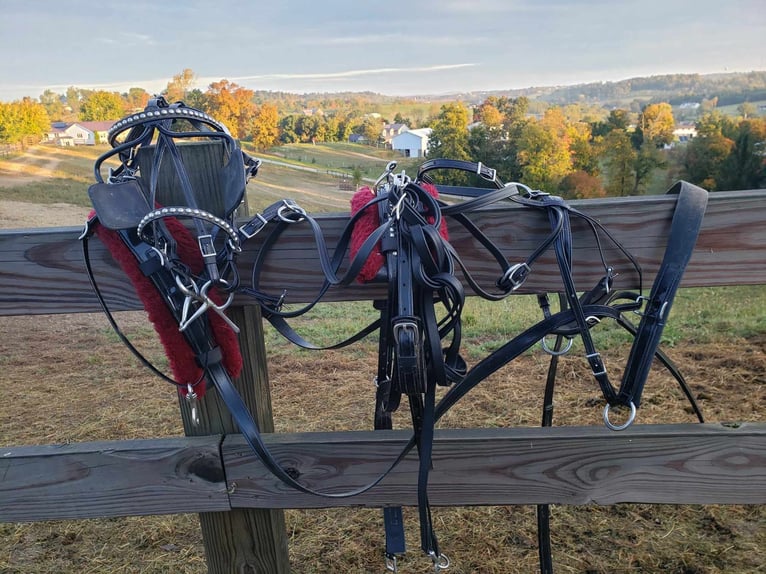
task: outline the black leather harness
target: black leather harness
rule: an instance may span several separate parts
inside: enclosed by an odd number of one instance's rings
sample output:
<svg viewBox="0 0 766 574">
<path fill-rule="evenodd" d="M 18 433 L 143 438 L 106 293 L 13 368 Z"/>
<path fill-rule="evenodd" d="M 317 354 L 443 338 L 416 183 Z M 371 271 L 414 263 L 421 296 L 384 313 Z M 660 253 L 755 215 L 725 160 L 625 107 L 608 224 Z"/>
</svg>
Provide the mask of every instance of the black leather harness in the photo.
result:
<svg viewBox="0 0 766 574">
<path fill-rule="evenodd" d="M 171 140 L 171 123 L 184 114 L 199 135 L 213 121 L 158 102 L 156 122 L 131 121 L 116 129 L 130 132 L 126 143 L 112 142 L 123 163 L 107 182 L 101 178 L 97 161 L 97 184 L 90 190 L 98 218 L 116 232 L 165 301 L 195 355 L 206 383 L 216 389 L 249 445 L 267 468 L 283 483 L 302 492 L 330 498 L 355 496 L 377 485 L 414 447 L 419 455 L 418 496 L 421 548 L 431 559 L 436 572 L 449 566 L 449 560 L 442 554 L 433 527 L 427 492 L 434 428 L 441 417 L 476 385 L 546 337 L 555 336 L 551 362 L 544 400 L 543 425 L 551 425 L 555 368 L 565 340 L 580 336 L 585 350 L 585 357 L 605 399 L 604 422 L 616 431 L 632 424 L 653 359 L 657 356 L 673 372 L 698 413 L 686 383 L 657 345 L 701 225 L 707 198 L 706 191 L 682 181 L 670 191 L 678 196 L 666 253 L 649 295 L 614 290 L 612 267 L 604 260 L 604 276 L 595 287 L 581 293 L 574 283 L 571 217 L 587 221 L 600 246 L 603 239 L 612 242 L 641 276 L 638 264 L 599 223 L 559 198 L 515 184 L 502 185 L 493 170 L 479 163 L 444 160 L 426 161 L 413 181 L 391 163 L 371 191 L 368 207 L 377 211 L 379 225 L 370 233 L 353 259 L 346 261 L 349 242 L 364 209 L 351 217 L 338 243 L 330 251 L 315 220 L 291 200 L 283 200 L 236 228 L 232 208 L 216 214 L 198 206 L 182 174 L 179 178 L 188 206 L 156 207 L 156 175 L 163 155 L 183 174 L 182 160 Z M 289 320 L 309 311 L 331 286 L 344 286 L 354 281 L 371 253 L 378 248 L 386 261 L 378 279 L 387 283 L 387 298 L 374 303 L 380 319 L 331 348 L 346 346 L 374 332 L 379 332 L 374 428 L 392 429 L 392 415 L 407 395 L 413 429 L 412 438 L 380 478 L 347 492 L 321 492 L 305 486 L 271 455 L 252 416 L 231 381 L 206 318 L 210 311 L 222 316 L 235 292 L 256 298 L 265 316 L 287 339 L 305 348 L 324 349 L 306 340 L 290 326 Z M 505 297 L 523 284 L 540 256 L 552 249 L 563 281 L 559 312 L 551 312 L 547 294 L 538 295 L 544 317 L 469 369 L 460 355 L 461 317 L 465 294 L 457 269 L 475 294 L 494 301 Z M 285 310 L 286 293 L 266 294 L 260 288 L 261 269 L 270 249 L 286 230 L 297 224 L 311 226 L 325 282 L 312 302 L 297 310 Z M 506 200 L 547 214 L 551 233 L 523 262 L 508 262 L 500 249 L 469 218 L 471 211 Z M 477 284 L 451 244 L 439 232 L 444 216 L 468 230 L 498 263 L 497 283 L 490 289 Z M 610 317 L 636 336 L 620 385 L 615 389 L 589 331 L 597 322 Z M 174 255 L 174 238 L 163 221 L 168 217 L 192 219 L 205 269 L 194 275 Z M 444 196 L 456 193 L 465 199 L 449 205 L 424 189 L 432 182 L 431 172 L 442 168 L 470 172 L 494 183 L 494 188 L 436 186 Z M 268 227 L 272 228 L 256 259 L 250 286 L 241 285 L 235 259 L 243 243 Z M 387 568 L 396 571 L 396 556 L 405 551 L 401 508 L 385 508 Z M 225 185 L 243 194 L 245 177 L 253 175 L 258 165 L 236 150 L 224 170 Z M 157 131 L 161 135 L 155 150 L 156 163 L 152 178 L 147 184 L 133 168 L 131 150 L 150 141 Z M 538 506 L 541 571 L 551 572 L 547 506 Z M 83 233 L 83 246 L 93 286 L 108 316 L 109 312 L 90 269 L 87 244 L 94 222 Z M 610 408 L 627 407 L 631 413 L 626 423 L 616 425 L 610 418 Z M 197 381 L 179 381 L 163 376 L 193 397 Z M 215 304 L 207 292 L 213 289 L 223 292 L 226 304 Z M 623 314 L 633 311 L 642 313 L 637 328 Z M 450 388 L 437 403 L 438 385 Z"/>
</svg>

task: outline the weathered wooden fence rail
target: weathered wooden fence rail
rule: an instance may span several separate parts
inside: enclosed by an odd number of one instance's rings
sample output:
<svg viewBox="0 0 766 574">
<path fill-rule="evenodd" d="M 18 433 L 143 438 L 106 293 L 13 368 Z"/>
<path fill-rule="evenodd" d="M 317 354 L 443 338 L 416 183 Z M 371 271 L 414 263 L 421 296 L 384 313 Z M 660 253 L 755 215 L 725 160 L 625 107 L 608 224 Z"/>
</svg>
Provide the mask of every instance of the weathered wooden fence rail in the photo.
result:
<svg viewBox="0 0 766 574">
<path fill-rule="evenodd" d="M 284 526 L 279 509 L 349 505 L 378 506 L 415 503 L 415 454 L 408 458 L 377 487 L 358 497 L 334 501 L 289 491 L 252 455 L 213 392 L 202 403 L 202 425 L 193 428 L 183 403 L 180 408 L 188 436 L 176 438 L 39 446 L 0 446 L 0 521 L 11 522 L 66 518 L 199 512 L 211 572 L 237 571 L 248 562 L 259 572 L 288 572 Z M 636 426 L 619 433 L 593 427 L 444 430 L 437 433 L 429 494 L 432 504 L 447 505 L 646 502 L 651 503 L 766 503 L 766 423 Z M 0 316 L 99 311 L 84 271 L 77 228 L 0 231 Z M 699 240 L 682 286 L 766 284 L 766 190 L 712 193 Z M 272 435 L 266 440 L 282 460 L 297 469 L 305 483 L 318 488 L 343 490 L 364 483 L 381 471 L 406 440 L 406 433 L 377 431 Z M 673 197 L 577 201 L 574 205 L 603 222 L 643 266 L 645 286 L 649 286 L 663 254 L 674 203 Z M 291 302 L 306 301 L 319 286 L 318 267 L 310 235 L 298 224 L 288 230 L 269 258 L 262 287 L 277 292 L 287 285 Z M 239 300 L 232 317 L 241 325 L 243 347 L 250 350 L 238 386 L 266 432 L 273 431 L 259 311 Z M 547 231 L 544 216 L 511 206 L 478 213 L 474 221 L 503 247 L 509 259 L 522 261 Z M 138 302 L 106 251 L 93 242 L 94 267 L 110 305 L 116 310 L 138 309 Z M 576 284 L 589 287 L 600 278 L 600 268 L 589 231 L 580 225 L 575 227 Z M 472 239 L 457 228 L 450 230 L 452 242 L 481 281 L 493 282 L 495 270 L 480 256 Z M 524 288 L 525 292 L 558 290 L 558 272 L 552 259 L 539 260 Z M 378 286 L 359 285 L 329 293 L 332 300 L 370 299 L 380 295 Z M 331 245 L 347 218 L 343 214 L 320 218 Z M 244 252 L 240 262 L 245 276 L 259 245 L 257 237 Z M 610 260 L 623 261 L 612 249 Z M 617 266 L 626 278 L 630 268 Z"/>
</svg>

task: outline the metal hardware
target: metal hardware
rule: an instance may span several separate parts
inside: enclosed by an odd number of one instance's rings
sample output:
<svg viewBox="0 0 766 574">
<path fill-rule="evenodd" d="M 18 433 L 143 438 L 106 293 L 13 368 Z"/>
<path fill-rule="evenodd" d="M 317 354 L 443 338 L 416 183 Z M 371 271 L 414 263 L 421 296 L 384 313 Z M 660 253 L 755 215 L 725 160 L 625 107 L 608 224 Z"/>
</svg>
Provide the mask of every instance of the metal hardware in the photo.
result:
<svg viewBox="0 0 766 574">
<path fill-rule="evenodd" d="M 434 572 L 437 574 L 441 571 L 450 568 L 450 560 L 445 554 L 441 553 L 438 555 L 433 551 L 431 551 L 428 553 L 434 565 Z"/>
<path fill-rule="evenodd" d="M 242 225 L 239 229 L 240 234 L 244 236 L 247 240 L 251 239 L 256 235 L 267 225 L 268 221 L 259 213 L 254 216 L 250 221 Z M 254 231 L 252 233 L 248 232 L 246 228 L 252 223 L 255 218 L 259 219 L 263 225 L 260 226 Z"/>
<path fill-rule="evenodd" d="M 284 199 L 281 206 L 278 208 L 277 217 L 282 221 L 286 223 L 296 223 L 305 220 L 306 212 L 296 203 L 292 200 L 288 199 Z M 298 215 L 298 218 L 292 219 L 286 216 L 284 212 L 290 212 Z"/>
<path fill-rule="evenodd" d="M 504 284 L 509 283 L 512 285 L 511 290 L 514 291 L 518 289 L 525 281 L 531 271 L 531 269 L 527 263 L 523 262 L 514 265 L 508 268 L 503 275 L 498 281 L 498 285 L 502 287 Z"/>
<path fill-rule="evenodd" d="M 635 404 L 631 400 L 629 404 L 630 409 L 630 413 L 628 419 L 624 424 L 620 425 L 616 425 L 611 422 L 609 416 L 610 408 L 610 404 L 606 404 L 603 414 L 603 419 L 606 427 L 614 431 L 619 431 L 623 430 L 627 428 L 634 422 L 636 415 L 637 410 Z"/>
<path fill-rule="evenodd" d="M 197 427 L 200 423 L 200 419 L 198 407 L 198 396 L 189 382 L 187 385 L 187 390 L 185 398 L 189 405 L 190 411 L 190 416 L 193 426 Z"/>
<path fill-rule="evenodd" d="M 573 344 L 573 337 L 566 337 L 567 341 L 565 348 L 557 351 L 549 347 L 545 336 L 540 341 L 542 349 L 547 353 L 552 356 L 561 356 L 567 354 L 571 348 Z"/>
<path fill-rule="evenodd" d="M 599 352 L 595 352 L 597 353 L 587 354 L 586 357 L 591 365 L 592 371 L 593 376 L 600 376 L 606 374 L 606 369 L 604 365 L 603 361 L 601 361 L 601 357 Z M 602 369 L 598 372 L 593 369 L 593 362 L 597 360 L 595 359 L 598 358 L 597 363 L 601 365 Z"/>
</svg>

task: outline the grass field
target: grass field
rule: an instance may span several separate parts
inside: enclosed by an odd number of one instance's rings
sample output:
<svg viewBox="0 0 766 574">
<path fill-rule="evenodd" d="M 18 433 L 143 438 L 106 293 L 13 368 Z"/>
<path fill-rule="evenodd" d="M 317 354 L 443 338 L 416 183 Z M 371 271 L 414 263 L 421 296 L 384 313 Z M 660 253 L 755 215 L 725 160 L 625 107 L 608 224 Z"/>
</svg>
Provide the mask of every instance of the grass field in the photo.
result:
<svg viewBox="0 0 766 574">
<path fill-rule="evenodd" d="M 0 402 L 0 445 L 13 445 L 178 436 L 183 433 L 174 391 L 146 371 L 119 343 L 101 314 L 0 318 L 0 365 L 4 374 L 4 400 Z M 554 559 L 557 573 L 609 574 L 749 574 L 766 573 L 766 507 L 755 506 L 621 504 L 613 506 L 553 506 L 552 513 Z M 665 348 L 684 372 L 709 422 L 766 421 L 766 291 L 762 285 L 731 288 L 686 289 L 679 292 L 665 336 Z M 196 515 L 179 515 L 0 525 L 0 570 L 1 574 L 204 573 L 207 569 Z M 267 327 L 266 340 L 276 429 L 282 432 L 371 428 L 376 342 L 367 340 L 346 351 L 300 352 Z M 442 546 L 454 563 L 449 573 L 523 574 L 538 571 L 534 508 L 525 505 L 481 508 L 435 508 L 434 517 Z M 376 509 L 287 510 L 286 514 L 292 569 L 297 574 L 382 572 L 382 522 Z M 0 205 L 25 203 L 39 225 L 80 225 L 81 219 L 63 217 L 62 203 L 86 208 L 93 159 L 105 149 L 42 150 L 0 162 Z M 441 421 L 442 428 L 538 426 L 547 361 L 544 353 L 533 349 L 483 383 Z M 337 179 L 321 172 L 322 161 L 365 162 L 371 170 L 387 161 L 365 150 L 366 159 L 350 154 L 345 146 L 291 146 L 282 158 L 319 169 L 313 172 L 266 164 L 247 190 L 251 209 L 290 196 L 312 211 L 346 211 L 350 192 L 338 190 Z M 539 317 L 534 297 L 518 296 L 492 304 L 471 297 L 464 312 L 464 354 L 470 365 Z M 556 425 L 600 425 L 599 393 L 577 348 L 562 360 L 555 421 Z M 640 414 L 640 423 L 689 423 L 695 420 L 672 377 L 656 367 L 647 386 Z M 326 341 L 334 340 L 374 316 L 369 303 L 321 304 L 310 317 L 297 323 L 303 334 Z M 166 363 L 142 312 L 128 312 L 118 317 L 126 332 L 149 358 L 161 365 Z M 603 324 L 596 333 L 609 368 L 618 372 L 626 359 L 629 344 L 622 331 Z M 428 571 L 428 563 L 417 550 L 417 517 L 414 509 L 405 509 L 409 552 L 400 565 L 402 574 Z M 332 419 L 318 402 L 322 396 L 332 401 Z M 396 427 L 408 427 L 407 414 L 398 413 Z"/>
</svg>

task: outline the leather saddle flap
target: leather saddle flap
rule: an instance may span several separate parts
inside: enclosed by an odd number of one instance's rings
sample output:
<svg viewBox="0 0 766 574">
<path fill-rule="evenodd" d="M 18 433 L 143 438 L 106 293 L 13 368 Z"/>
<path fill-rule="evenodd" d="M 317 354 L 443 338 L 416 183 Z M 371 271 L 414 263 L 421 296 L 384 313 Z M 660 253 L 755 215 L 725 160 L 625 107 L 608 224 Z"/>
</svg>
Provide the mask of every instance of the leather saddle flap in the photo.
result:
<svg viewBox="0 0 766 574">
<path fill-rule="evenodd" d="M 150 206 L 139 181 L 134 179 L 116 183 L 96 183 L 87 190 L 97 215 L 101 224 L 109 229 L 118 230 L 136 228 L 143 217 L 151 211 Z"/>
</svg>

